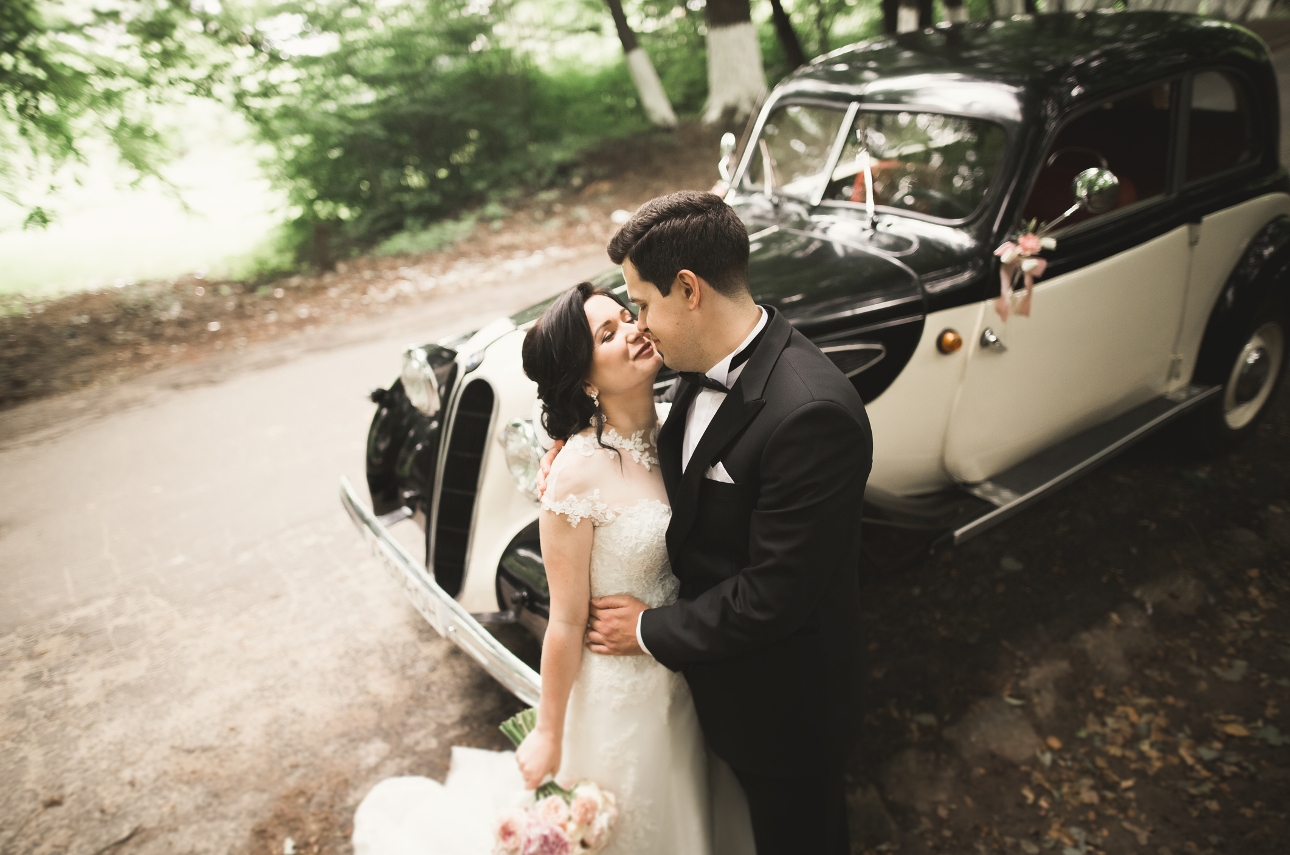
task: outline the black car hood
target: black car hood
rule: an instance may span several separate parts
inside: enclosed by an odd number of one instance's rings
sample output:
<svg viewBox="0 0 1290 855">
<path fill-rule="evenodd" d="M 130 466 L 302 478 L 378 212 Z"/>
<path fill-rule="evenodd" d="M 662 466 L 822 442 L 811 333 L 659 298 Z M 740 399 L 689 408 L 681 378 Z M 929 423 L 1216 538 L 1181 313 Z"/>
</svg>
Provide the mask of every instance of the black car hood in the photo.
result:
<svg viewBox="0 0 1290 855">
<path fill-rule="evenodd" d="M 916 250 L 918 240 L 889 232 L 871 232 L 853 220 L 815 220 L 797 225 L 776 225 L 752 233 L 749 272 L 751 289 L 756 302 L 773 306 L 803 332 L 812 337 L 840 329 L 866 325 L 870 318 L 877 320 L 899 315 L 916 315 L 922 312 L 920 291 L 916 274 L 900 259 Z"/>
</svg>

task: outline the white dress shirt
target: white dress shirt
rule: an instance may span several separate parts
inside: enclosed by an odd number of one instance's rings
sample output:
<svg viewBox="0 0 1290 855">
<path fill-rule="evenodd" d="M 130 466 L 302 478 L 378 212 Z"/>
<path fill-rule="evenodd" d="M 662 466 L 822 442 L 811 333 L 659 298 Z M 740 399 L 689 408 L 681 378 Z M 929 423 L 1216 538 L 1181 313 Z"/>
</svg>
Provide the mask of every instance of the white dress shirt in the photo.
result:
<svg viewBox="0 0 1290 855">
<path fill-rule="evenodd" d="M 687 467 L 697 446 L 726 397 L 726 393 L 704 387 L 700 389 L 687 410 L 681 452 L 683 473 Z M 753 329 L 741 343 L 714 366 L 706 372 L 707 376 L 728 388 L 734 385 L 748 361 L 745 361 L 731 370 L 730 364 L 735 355 L 748 347 L 765 326 L 768 320 L 768 314 L 764 308 L 758 306 L 760 317 Z M 715 465 L 709 467 L 704 474 L 705 478 L 726 483 L 734 483 L 719 460 Z M 641 632 L 642 613 L 638 617 L 636 632 L 638 644 L 645 653 L 649 653 L 644 643 Z"/>
</svg>

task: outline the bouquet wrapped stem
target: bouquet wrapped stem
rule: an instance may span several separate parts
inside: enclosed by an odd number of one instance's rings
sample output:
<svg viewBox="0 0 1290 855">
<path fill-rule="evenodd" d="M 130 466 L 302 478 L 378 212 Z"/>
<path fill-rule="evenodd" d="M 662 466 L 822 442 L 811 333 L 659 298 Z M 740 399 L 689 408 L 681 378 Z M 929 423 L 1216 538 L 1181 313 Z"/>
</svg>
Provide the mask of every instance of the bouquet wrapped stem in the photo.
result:
<svg viewBox="0 0 1290 855">
<path fill-rule="evenodd" d="M 550 779 L 535 789 L 535 803 L 523 810 L 515 810 L 501 817 L 495 829 L 495 852 L 501 855 L 591 855 L 602 850 L 607 844 L 618 811 L 615 796 L 591 781 L 581 781 L 568 790 Z M 537 710 L 532 707 L 503 722 L 499 728 L 518 748 L 527 736 L 537 727 Z"/>
</svg>

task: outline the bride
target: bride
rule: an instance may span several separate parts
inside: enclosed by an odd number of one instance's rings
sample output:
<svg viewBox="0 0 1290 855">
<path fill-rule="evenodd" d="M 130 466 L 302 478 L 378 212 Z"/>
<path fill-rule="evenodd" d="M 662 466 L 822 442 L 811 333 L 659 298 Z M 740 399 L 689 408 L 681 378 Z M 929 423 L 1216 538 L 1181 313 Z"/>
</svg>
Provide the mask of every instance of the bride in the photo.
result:
<svg viewBox="0 0 1290 855">
<path fill-rule="evenodd" d="M 443 785 L 425 778 L 391 778 L 376 785 L 354 815 L 355 855 L 485 855 L 492 849 L 492 830 L 500 809 L 533 800 L 530 791 L 551 776 L 565 787 L 588 778 L 616 795 L 620 809 L 606 855 L 739 855 L 755 851 L 744 795 L 728 766 L 706 750 L 686 680 L 646 655 L 630 657 L 602 656 L 584 648 L 590 598 L 628 593 L 654 608 L 674 601 L 679 586 L 669 567 L 665 536 L 671 513 L 654 446 L 658 426 L 652 386 L 663 359 L 636 328 L 632 314 L 610 294 L 583 282 L 557 299 L 527 333 L 523 348 L 524 372 L 537 383 L 547 434 L 566 443 L 552 464 L 538 524 L 550 591 L 550 619 L 543 644 L 538 725 L 513 755 L 455 747 L 448 779 Z"/>
</svg>

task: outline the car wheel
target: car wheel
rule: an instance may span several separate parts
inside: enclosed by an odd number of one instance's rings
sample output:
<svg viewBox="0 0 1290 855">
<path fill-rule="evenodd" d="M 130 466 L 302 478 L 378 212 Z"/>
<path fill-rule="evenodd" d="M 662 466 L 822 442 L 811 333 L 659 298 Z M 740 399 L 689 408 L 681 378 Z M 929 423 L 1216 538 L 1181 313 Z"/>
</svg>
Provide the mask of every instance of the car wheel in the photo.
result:
<svg viewBox="0 0 1290 855">
<path fill-rule="evenodd" d="M 1240 348 L 1230 354 L 1223 377 L 1222 391 L 1215 402 L 1200 413 L 1204 421 L 1206 444 L 1213 450 L 1222 450 L 1249 435 L 1267 409 L 1285 372 L 1287 349 L 1287 333 L 1286 314 L 1269 308 L 1257 314 Z"/>
</svg>

